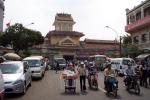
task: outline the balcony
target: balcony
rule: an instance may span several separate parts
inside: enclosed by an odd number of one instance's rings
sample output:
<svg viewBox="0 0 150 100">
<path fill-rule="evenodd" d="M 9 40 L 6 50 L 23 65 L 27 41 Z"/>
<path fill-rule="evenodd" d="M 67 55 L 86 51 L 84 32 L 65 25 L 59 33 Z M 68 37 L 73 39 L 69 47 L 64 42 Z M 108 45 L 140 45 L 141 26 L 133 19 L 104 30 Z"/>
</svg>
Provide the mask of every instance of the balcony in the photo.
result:
<svg viewBox="0 0 150 100">
<path fill-rule="evenodd" d="M 132 32 L 136 30 L 144 27 L 150 24 L 150 15 L 148 16 L 147 16 L 137 21 L 126 26 L 125 27 L 125 31 L 128 32 Z"/>
</svg>

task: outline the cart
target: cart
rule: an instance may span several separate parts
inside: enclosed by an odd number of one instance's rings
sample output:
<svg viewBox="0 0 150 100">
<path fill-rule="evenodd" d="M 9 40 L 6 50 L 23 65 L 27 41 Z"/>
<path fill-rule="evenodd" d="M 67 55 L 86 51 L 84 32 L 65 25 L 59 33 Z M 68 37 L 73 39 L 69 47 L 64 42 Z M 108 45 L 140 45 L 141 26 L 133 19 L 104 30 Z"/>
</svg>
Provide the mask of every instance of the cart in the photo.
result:
<svg viewBox="0 0 150 100">
<path fill-rule="evenodd" d="M 76 79 L 72 78 L 66 78 L 65 80 L 64 78 L 65 86 L 64 84 L 65 88 L 65 93 L 68 92 L 72 92 L 76 93 Z"/>
<path fill-rule="evenodd" d="M 64 80 L 65 93 L 70 92 L 76 93 L 76 80 L 77 76 L 75 72 L 74 74 L 74 72 L 69 70 L 65 70 L 62 75 L 62 77 Z"/>
</svg>

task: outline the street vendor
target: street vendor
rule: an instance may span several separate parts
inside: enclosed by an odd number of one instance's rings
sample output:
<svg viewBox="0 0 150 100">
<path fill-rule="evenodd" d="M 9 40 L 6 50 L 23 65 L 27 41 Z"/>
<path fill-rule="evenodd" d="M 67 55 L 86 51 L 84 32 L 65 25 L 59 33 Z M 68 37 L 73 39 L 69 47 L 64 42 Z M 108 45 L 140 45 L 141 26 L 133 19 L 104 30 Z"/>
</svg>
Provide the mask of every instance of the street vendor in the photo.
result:
<svg viewBox="0 0 150 100">
<path fill-rule="evenodd" d="M 72 63 L 69 63 L 68 68 L 67 66 L 67 70 L 74 71 L 75 71 L 75 69 Z"/>
</svg>

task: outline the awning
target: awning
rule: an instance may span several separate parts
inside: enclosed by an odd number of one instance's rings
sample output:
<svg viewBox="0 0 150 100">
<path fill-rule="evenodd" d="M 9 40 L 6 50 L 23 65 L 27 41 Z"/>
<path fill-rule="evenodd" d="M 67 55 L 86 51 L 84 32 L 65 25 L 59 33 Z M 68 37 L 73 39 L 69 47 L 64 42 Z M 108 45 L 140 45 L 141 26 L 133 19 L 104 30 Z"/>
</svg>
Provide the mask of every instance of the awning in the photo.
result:
<svg viewBox="0 0 150 100">
<path fill-rule="evenodd" d="M 150 54 L 142 54 L 138 56 L 135 58 L 142 59 L 143 59 L 149 56 L 150 56 Z"/>
<path fill-rule="evenodd" d="M 21 57 L 18 55 L 14 53 L 7 53 L 3 56 L 7 59 L 5 60 L 21 60 Z"/>
</svg>

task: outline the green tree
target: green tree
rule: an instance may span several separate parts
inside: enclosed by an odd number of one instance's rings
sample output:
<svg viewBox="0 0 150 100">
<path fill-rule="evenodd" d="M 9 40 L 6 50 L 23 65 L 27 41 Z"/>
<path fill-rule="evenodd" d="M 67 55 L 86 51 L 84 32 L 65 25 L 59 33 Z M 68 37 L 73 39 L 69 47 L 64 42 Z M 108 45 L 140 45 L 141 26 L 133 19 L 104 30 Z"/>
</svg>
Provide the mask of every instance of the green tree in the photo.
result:
<svg viewBox="0 0 150 100">
<path fill-rule="evenodd" d="M 132 44 L 132 39 L 130 35 L 127 35 L 123 36 L 123 55 L 125 56 L 129 56 L 134 58 L 135 57 L 141 53 L 141 51 L 138 47 L 137 45 Z"/>
<path fill-rule="evenodd" d="M 132 39 L 130 35 L 125 35 L 121 38 L 123 38 L 123 46 L 127 46 L 132 44 Z"/>
<path fill-rule="evenodd" d="M 27 50 L 28 48 L 33 46 L 34 45 L 42 44 L 44 40 L 44 38 L 39 31 L 37 31 L 25 28 L 25 27 L 22 26 L 24 25 L 16 23 L 15 25 L 11 26 L 5 30 L 4 34 L 0 37 L 0 41 L 1 39 L 0 43 L 1 45 L 6 46 L 11 45 L 15 52 L 17 53 L 21 50 Z"/>
</svg>

